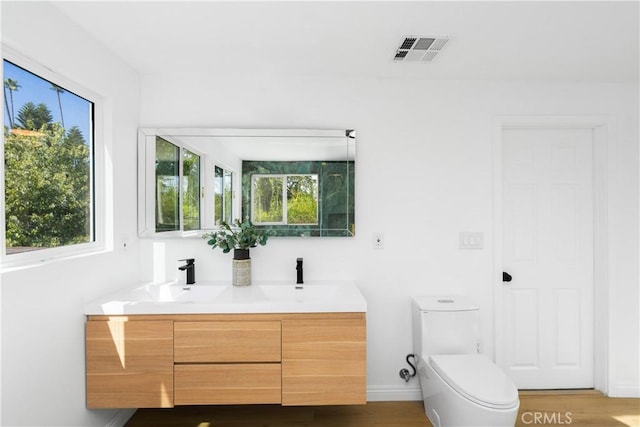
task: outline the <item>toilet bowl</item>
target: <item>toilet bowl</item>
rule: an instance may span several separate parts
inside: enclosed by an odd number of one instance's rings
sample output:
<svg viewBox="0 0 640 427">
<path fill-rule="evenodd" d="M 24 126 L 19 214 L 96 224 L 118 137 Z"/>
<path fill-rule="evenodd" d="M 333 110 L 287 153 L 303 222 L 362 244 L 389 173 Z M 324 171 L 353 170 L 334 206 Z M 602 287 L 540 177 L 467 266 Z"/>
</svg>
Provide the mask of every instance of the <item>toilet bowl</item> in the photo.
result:
<svg viewBox="0 0 640 427">
<path fill-rule="evenodd" d="M 479 308 L 468 298 L 461 296 L 428 296 L 413 298 L 414 353 L 417 359 L 417 370 L 422 392 L 426 414 L 434 427 L 452 427 L 483 426 L 487 427 L 514 426 L 519 408 L 519 401 L 517 388 L 506 374 L 484 355 L 478 353 L 477 333 L 478 329 L 477 315 Z"/>
<path fill-rule="evenodd" d="M 471 426 L 514 426 L 517 417 L 519 405 L 518 391 L 509 378 L 483 355 L 439 355 L 437 356 L 428 356 L 427 361 L 419 355 L 417 368 L 424 400 L 425 412 L 434 427 L 454 426 L 458 427 Z"/>
</svg>

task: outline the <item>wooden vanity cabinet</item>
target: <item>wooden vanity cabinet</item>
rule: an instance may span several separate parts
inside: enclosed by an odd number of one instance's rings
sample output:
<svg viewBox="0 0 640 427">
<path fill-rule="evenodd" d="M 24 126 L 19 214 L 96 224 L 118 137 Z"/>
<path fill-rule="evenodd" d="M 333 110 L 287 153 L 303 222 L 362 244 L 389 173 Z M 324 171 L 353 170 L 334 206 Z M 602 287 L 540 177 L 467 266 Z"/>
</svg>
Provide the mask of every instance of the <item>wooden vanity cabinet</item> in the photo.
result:
<svg viewBox="0 0 640 427">
<path fill-rule="evenodd" d="M 252 314 L 89 316 L 86 327 L 87 408 L 124 408 L 169 407 L 181 405 L 277 403 L 284 405 L 342 405 L 366 403 L 366 326 L 365 313 L 290 313 L 284 314 Z"/>
<path fill-rule="evenodd" d="M 87 321 L 86 326 L 86 404 L 88 408 L 151 408 L 174 407 L 174 389 L 173 378 L 174 372 L 173 349 L 173 322 L 169 320 L 161 320 L 129 321 L 127 317 L 113 317 L 108 320 Z"/>
</svg>

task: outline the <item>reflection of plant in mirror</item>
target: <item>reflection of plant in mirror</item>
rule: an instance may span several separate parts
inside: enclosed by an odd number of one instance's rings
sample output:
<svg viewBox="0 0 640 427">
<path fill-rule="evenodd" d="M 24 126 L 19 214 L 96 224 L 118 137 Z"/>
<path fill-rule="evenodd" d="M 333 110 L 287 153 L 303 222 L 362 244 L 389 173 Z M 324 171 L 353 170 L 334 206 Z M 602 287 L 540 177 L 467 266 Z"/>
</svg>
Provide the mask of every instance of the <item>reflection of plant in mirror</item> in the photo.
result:
<svg viewBox="0 0 640 427">
<path fill-rule="evenodd" d="M 220 230 L 203 235 L 207 239 L 207 244 L 214 249 L 218 247 L 225 253 L 229 252 L 233 249 L 247 249 L 255 247 L 258 245 L 266 245 L 270 233 L 268 230 L 256 228 L 248 219 L 242 222 L 237 218 L 233 227 L 226 222 L 222 221 Z"/>
</svg>

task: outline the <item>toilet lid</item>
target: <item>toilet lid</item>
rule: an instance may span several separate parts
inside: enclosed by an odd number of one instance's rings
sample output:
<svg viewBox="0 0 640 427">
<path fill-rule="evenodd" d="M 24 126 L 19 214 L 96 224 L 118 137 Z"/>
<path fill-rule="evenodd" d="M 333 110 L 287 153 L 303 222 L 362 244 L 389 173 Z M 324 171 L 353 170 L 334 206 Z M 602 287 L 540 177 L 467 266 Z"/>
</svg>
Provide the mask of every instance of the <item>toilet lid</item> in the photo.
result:
<svg viewBox="0 0 640 427">
<path fill-rule="evenodd" d="M 464 354 L 462 355 L 436 355 L 430 356 L 430 362 L 435 371 L 443 378 L 446 383 L 463 396 L 481 405 L 498 409 L 511 408 L 518 404 L 518 391 L 509 377 L 500 369 L 484 356 L 476 354 Z"/>
</svg>

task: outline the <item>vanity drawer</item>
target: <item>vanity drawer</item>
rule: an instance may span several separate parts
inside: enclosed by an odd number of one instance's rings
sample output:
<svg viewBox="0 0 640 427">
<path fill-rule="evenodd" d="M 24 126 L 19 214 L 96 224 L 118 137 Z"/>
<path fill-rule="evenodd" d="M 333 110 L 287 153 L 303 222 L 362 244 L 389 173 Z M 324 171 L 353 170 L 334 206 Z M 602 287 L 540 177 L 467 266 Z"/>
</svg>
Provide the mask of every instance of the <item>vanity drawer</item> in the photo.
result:
<svg viewBox="0 0 640 427">
<path fill-rule="evenodd" d="M 277 363 L 245 363 L 241 364 L 191 364 L 175 365 L 174 396 L 176 405 L 243 404 L 270 404 L 281 403 L 281 365 Z"/>
<path fill-rule="evenodd" d="M 238 362 L 281 362 L 281 321 L 208 321 L 186 322 L 176 321 L 174 325 L 174 362 L 179 363 Z"/>
</svg>

